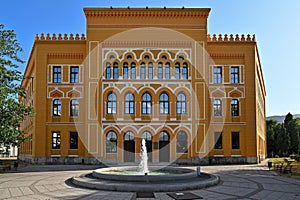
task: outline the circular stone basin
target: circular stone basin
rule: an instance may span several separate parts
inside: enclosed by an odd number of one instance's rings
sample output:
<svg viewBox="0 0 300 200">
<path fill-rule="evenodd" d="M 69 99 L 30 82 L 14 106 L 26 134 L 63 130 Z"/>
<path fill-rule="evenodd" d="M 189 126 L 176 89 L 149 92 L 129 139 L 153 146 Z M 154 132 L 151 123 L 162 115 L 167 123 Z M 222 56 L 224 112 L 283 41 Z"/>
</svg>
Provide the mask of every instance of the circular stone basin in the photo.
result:
<svg viewBox="0 0 300 200">
<path fill-rule="evenodd" d="M 164 168 L 157 166 L 153 166 L 149 167 L 149 171 L 150 171 L 147 175 L 139 173 L 138 171 L 138 167 L 131 166 L 128 166 L 124 167 L 114 167 L 98 169 L 93 171 L 93 176 L 96 178 L 108 180 L 123 181 L 149 182 L 166 181 L 173 181 L 184 180 L 192 178 L 197 177 L 197 175 L 196 171 L 192 169 L 173 167 L 164 167 Z"/>
</svg>

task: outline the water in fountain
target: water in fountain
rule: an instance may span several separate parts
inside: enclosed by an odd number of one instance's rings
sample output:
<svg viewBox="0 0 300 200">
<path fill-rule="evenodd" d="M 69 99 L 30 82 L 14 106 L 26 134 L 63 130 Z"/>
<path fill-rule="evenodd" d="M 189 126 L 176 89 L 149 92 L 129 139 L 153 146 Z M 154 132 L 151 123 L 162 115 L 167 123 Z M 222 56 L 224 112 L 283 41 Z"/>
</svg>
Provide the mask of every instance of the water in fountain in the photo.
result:
<svg viewBox="0 0 300 200">
<path fill-rule="evenodd" d="M 147 152 L 146 143 L 145 139 L 142 139 L 141 157 L 141 161 L 139 165 L 139 172 L 143 174 L 145 174 L 149 172 L 148 165 L 148 159 Z"/>
</svg>

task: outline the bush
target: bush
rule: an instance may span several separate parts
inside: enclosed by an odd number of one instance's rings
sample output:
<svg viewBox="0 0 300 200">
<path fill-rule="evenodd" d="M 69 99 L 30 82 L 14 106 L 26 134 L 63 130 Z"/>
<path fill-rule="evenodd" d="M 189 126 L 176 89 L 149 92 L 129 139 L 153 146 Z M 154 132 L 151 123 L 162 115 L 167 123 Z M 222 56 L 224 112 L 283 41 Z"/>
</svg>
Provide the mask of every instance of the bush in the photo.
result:
<svg viewBox="0 0 300 200">
<path fill-rule="evenodd" d="M 294 154 L 290 155 L 290 158 L 296 160 L 298 162 L 300 162 L 300 155 L 297 155 Z"/>
</svg>

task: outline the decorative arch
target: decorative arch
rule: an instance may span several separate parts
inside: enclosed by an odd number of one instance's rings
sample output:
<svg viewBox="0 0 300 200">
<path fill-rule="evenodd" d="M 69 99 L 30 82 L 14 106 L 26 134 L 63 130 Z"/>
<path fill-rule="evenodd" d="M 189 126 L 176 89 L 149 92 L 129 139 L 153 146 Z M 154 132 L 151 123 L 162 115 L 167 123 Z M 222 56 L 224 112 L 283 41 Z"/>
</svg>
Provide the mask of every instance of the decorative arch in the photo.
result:
<svg viewBox="0 0 300 200">
<path fill-rule="evenodd" d="M 78 91 L 73 89 L 74 90 L 72 90 L 68 92 L 67 92 L 66 96 L 70 98 L 80 98 L 81 96 L 81 92 Z"/>
<path fill-rule="evenodd" d="M 244 95 L 242 91 L 241 91 L 236 88 L 235 88 L 228 93 L 229 97 L 234 98 L 243 98 Z"/>
</svg>

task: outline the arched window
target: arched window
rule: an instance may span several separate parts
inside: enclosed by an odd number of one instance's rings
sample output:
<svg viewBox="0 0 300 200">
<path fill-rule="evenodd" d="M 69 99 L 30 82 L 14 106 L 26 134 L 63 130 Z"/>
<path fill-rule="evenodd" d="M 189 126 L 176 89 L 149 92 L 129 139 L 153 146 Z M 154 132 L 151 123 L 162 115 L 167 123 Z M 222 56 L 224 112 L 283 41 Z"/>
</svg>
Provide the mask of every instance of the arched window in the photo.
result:
<svg viewBox="0 0 300 200">
<path fill-rule="evenodd" d="M 238 99 L 232 99 L 231 102 L 231 115 L 234 116 L 239 116 L 239 103 Z"/>
<path fill-rule="evenodd" d="M 152 141 L 152 136 L 150 132 L 146 131 L 144 133 L 143 131 L 142 138 L 143 139 L 145 139 L 145 141 Z"/>
<path fill-rule="evenodd" d="M 150 63 L 148 65 L 148 79 L 151 80 L 153 79 L 153 65 L 154 64 Z"/>
<path fill-rule="evenodd" d="M 180 65 L 181 64 L 177 63 L 175 65 L 175 79 L 179 80 L 180 78 Z"/>
<path fill-rule="evenodd" d="M 149 56 L 147 55 L 145 56 L 144 57 L 145 60 L 149 60 Z"/>
<path fill-rule="evenodd" d="M 188 78 L 188 67 L 187 63 L 183 63 L 182 75 L 183 79 L 187 80 Z"/>
<path fill-rule="evenodd" d="M 163 67 L 162 63 L 159 63 L 158 66 L 158 79 L 163 79 Z"/>
<path fill-rule="evenodd" d="M 215 98 L 213 107 L 214 111 L 214 116 L 222 116 L 222 103 L 221 99 L 216 99 Z"/>
<path fill-rule="evenodd" d="M 163 59 L 165 61 L 167 58 L 164 54 L 162 57 L 162 61 Z"/>
<path fill-rule="evenodd" d="M 145 78 L 146 80 L 146 72 L 145 63 L 141 63 L 140 74 L 140 79 L 144 80 Z"/>
<path fill-rule="evenodd" d="M 136 65 L 133 61 L 133 63 L 131 63 L 131 79 L 136 79 Z"/>
<path fill-rule="evenodd" d="M 70 116 L 78 116 L 79 114 L 79 103 L 77 99 L 72 99 L 70 102 Z"/>
<path fill-rule="evenodd" d="M 111 79 L 111 68 L 110 63 L 106 63 L 106 71 L 105 78 L 107 79 Z"/>
<path fill-rule="evenodd" d="M 166 63 L 165 72 L 165 77 L 168 81 L 169 80 L 171 75 L 169 74 L 171 74 L 170 71 L 170 63 Z"/>
<path fill-rule="evenodd" d="M 59 99 L 54 99 L 53 102 L 53 116 L 61 116 L 61 107 L 62 109 L 61 104 L 61 100 Z"/>
<path fill-rule="evenodd" d="M 108 96 L 107 107 L 107 114 L 116 114 L 117 112 L 117 99 L 115 94 L 114 93 L 110 93 Z"/>
<path fill-rule="evenodd" d="M 125 133 L 124 137 L 124 141 L 133 141 L 134 139 L 134 134 L 130 131 L 129 131 Z"/>
<path fill-rule="evenodd" d="M 117 153 L 117 136 L 115 132 L 111 131 L 106 135 L 106 153 Z"/>
<path fill-rule="evenodd" d="M 125 96 L 125 103 L 124 108 L 125 110 L 124 109 L 125 114 L 134 114 L 135 107 L 134 96 L 132 93 L 127 93 Z"/>
<path fill-rule="evenodd" d="M 159 136 L 159 141 L 169 141 L 169 137 L 168 133 L 165 132 L 161 132 Z"/>
<path fill-rule="evenodd" d="M 187 143 L 187 135 L 184 131 L 180 131 L 177 135 L 176 138 L 177 142 L 176 140 L 176 153 L 186 153 L 188 152 Z"/>
<path fill-rule="evenodd" d="M 128 64 L 126 61 L 123 65 L 123 79 L 126 80 L 128 79 Z"/>
<path fill-rule="evenodd" d="M 151 114 L 152 112 L 152 98 L 150 94 L 148 93 L 144 93 L 142 97 L 142 114 Z"/>
<path fill-rule="evenodd" d="M 119 78 L 119 73 L 118 64 L 116 61 L 113 66 L 113 79 L 116 80 Z"/>
<path fill-rule="evenodd" d="M 167 94 L 166 93 L 162 93 L 160 96 L 160 114 L 168 114 L 169 112 L 169 98 Z"/>
<path fill-rule="evenodd" d="M 177 97 L 177 105 L 176 103 L 177 109 L 177 114 L 186 114 L 186 98 L 185 94 L 181 93 L 179 93 Z"/>
</svg>

